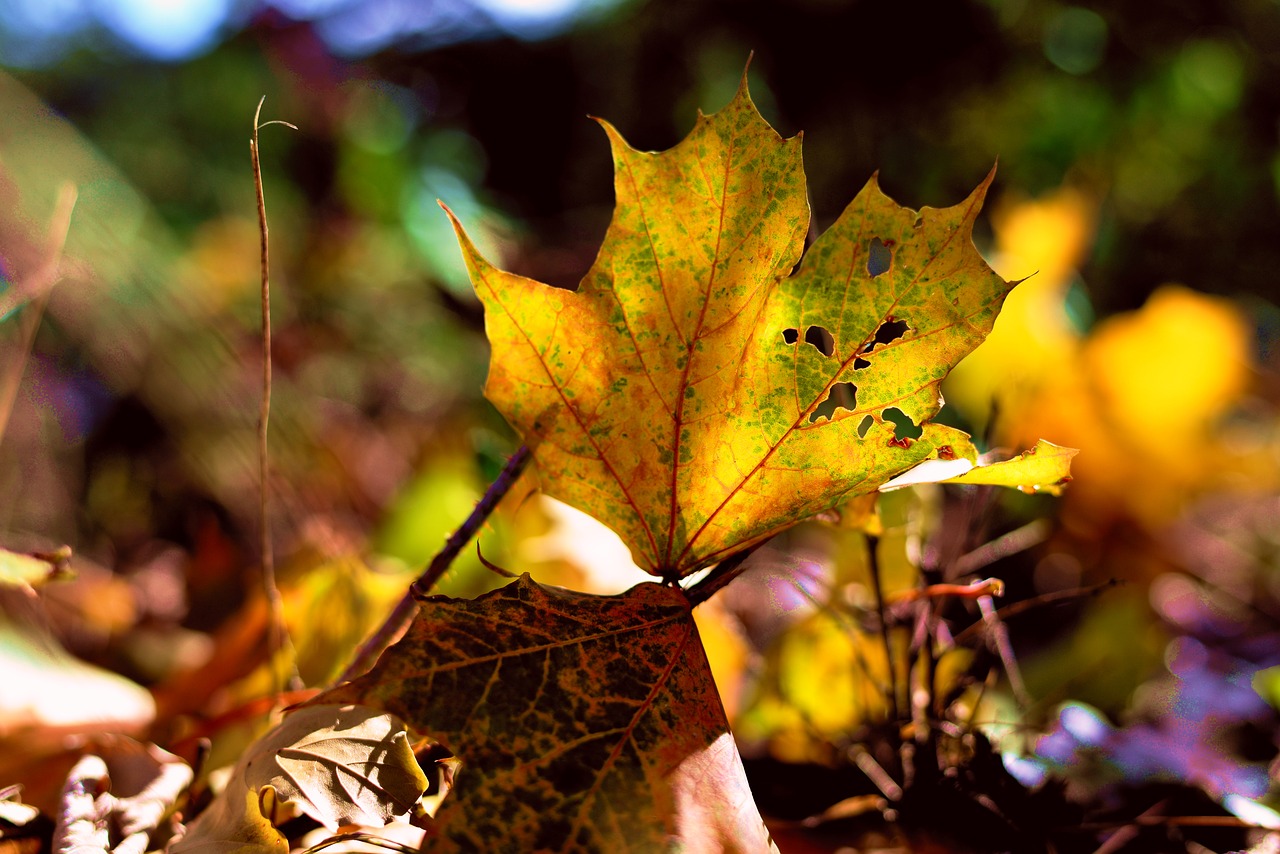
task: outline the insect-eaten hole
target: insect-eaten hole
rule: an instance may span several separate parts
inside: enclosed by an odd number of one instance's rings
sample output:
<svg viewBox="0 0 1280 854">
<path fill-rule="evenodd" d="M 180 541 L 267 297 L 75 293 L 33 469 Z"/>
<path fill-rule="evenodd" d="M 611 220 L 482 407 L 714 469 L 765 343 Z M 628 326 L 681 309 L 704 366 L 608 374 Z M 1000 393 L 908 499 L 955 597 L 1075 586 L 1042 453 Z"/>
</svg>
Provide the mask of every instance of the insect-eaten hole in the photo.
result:
<svg viewBox="0 0 1280 854">
<path fill-rule="evenodd" d="M 864 438 L 874 424 L 874 419 L 872 415 L 867 415 L 862 420 L 859 425 L 857 430 L 859 439 Z"/>
<path fill-rule="evenodd" d="M 805 341 L 813 346 L 826 357 L 831 357 L 834 351 L 834 337 L 829 331 L 822 327 L 814 325 L 807 328 L 805 335 Z"/>
<path fill-rule="evenodd" d="M 835 343 L 834 336 L 826 329 L 820 326 L 813 325 L 806 329 L 804 335 L 804 341 L 811 345 L 826 357 L 831 357 L 834 352 Z M 796 328 L 788 328 L 783 330 L 782 335 L 784 342 L 789 345 L 795 345 L 800 339 L 800 331 Z"/>
<path fill-rule="evenodd" d="M 893 256 L 891 248 L 877 236 L 870 243 L 867 262 L 867 273 L 872 279 L 890 270 Z"/>
<path fill-rule="evenodd" d="M 871 352 L 875 347 L 884 345 L 903 337 L 909 326 L 906 321 L 897 319 L 890 315 L 877 329 L 873 338 L 861 352 L 866 353 Z"/>
<path fill-rule="evenodd" d="M 841 382 L 833 385 L 827 397 L 814 409 L 809 418 L 810 423 L 815 422 L 821 419 L 831 420 L 840 407 L 851 411 L 856 409 L 856 401 L 857 387 L 851 382 Z"/>
<path fill-rule="evenodd" d="M 898 442 L 917 439 L 923 434 L 923 428 L 917 425 L 901 410 L 895 407 L 891 407 L 882 412 L 882 417 L 895 425 L 895 431 L 894 440 Z"/>
<path fill-rule="evenodd" d="M 871 363 L 867 360 L 859 357 L 855 357 L 853 368 L 856 370 L 861 370 L 870 367 Z"/>
</svg>

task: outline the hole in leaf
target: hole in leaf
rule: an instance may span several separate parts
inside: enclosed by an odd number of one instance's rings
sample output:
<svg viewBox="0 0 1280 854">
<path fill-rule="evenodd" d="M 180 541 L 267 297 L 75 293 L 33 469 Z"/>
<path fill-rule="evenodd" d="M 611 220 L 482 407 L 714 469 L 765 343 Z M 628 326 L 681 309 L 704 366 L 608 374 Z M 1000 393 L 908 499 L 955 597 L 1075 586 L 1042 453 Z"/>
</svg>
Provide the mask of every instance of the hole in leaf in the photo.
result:
<svg viewBox="0 0 1280 854">
<path fill-rule="evenodd" d="M 897 319 L 890 315 L 878 328 L 873 338 L 864 349 L 863 353 L 871 352 L 877 346 L 887 344 L 903 336 L 909 327 L 906 321 Z"/>
<path fill-rule="evenodd" d="M 832 356 L 834 349 L 834 337 L 829 331 L 822 327 L 818 326 L 811 326 L 806 330 L 805 341 L 813 346 L 826 357 Z"/>
<path fill-rule="evenodd" d="M 839 408 L 851 410 L 856 409 L 856 401 L 857 387 L 848 381 L 834 384 L 826 399 L 817 406 L 809 418 L 810 423 L 815 422 L 822 418 L 832 419 Z"/>
<path fill-rule="evenodd" d="M 869 367 L 871 363 L 869 361 L 859 357 L 855 357 L 853 368 L 856 370 L 860 370 Z"/>
<path fill-rule="evenodd" d="M 858 427 L 858 435 L 860 439 L 865 437 L 874 423 L 874 418 L 870 415 L 868 415 L 863 418 Z"/>
<path fill-rule="evenodd" d="M 794 345 L 799 339 L 799 330 L 794 328 L 783 329 L 782 335 L 784 340 L 787 344 Z"/>
<path fill-rule="evenodd" d="M 896 407 L 885 409 L 882 415 L 885 420 L 892 422 L 895 426 L 895 441 L 900 442 L 905 439 L 916 440 L 923 434 L 923 428 L 915 424 L 906 414 Z"/>
<path fill-rule="evenodd" d="M 867 264 L 867 271 L 869 276 L 874 278 L 888 271 L 892 262 L 892 250 L 878 237 L 872 240 L 869 249 Z"/>
</svg>

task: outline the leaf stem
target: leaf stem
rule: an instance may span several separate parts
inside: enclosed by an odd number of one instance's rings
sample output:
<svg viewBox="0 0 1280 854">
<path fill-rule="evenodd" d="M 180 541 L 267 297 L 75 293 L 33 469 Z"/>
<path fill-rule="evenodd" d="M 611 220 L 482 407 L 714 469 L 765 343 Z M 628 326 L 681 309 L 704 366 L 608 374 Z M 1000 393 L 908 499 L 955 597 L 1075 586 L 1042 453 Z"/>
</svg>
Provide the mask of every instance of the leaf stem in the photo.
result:
<svg viewBox="0 0 1280 854">
<path fill-rule="evenodd" d="M 685 593 L 691 608 L 704 602 L 739 576 L 748 568 L 745 564 L 746 559 L 756 551 L 763 543 L 759 543 L 734 554 L 719 563 L 702 579 L 689 588 Z"/>
<path fill-rule="evenodd" d="M 474 536 L 501 500 L 510 490 L 531 459 L 531 451 L 523 444 L 510 457 L 502 471 L 489 487 L 468 517 L 454 532 L 405 594 L 385 621 L 360 647 L 335 684 L 350 681 L 368 671 L 381 653 L 399 638 L 413 621 L 418 609 L 418 600 L 428 594 L 464 547 Z"/>
</svg>

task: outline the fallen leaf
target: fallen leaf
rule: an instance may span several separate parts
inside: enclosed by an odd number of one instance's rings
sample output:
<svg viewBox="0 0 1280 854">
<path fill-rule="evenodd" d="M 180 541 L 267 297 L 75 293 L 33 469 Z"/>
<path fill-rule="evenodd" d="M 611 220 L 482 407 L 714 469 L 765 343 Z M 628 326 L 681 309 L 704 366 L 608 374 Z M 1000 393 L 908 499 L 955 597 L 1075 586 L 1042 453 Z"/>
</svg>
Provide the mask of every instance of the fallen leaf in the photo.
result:
<svg viewBox="0 0 1280 854">
<path fill-rule="evenodd" d="M 0 693 L 0 757 L 23 746 L 6 743 L 9 738 L 27 744 L 35 739 L 49 740 L 51 733 L 107 731 L 128 732 L 142 730 L 155 719 L 155 706 L 150 694 L 145 688 L 118 674 L 82 661 L 69 653 L 47 631 L 11 617 L 0 622 L 0 673 L 4 673 L 4 688 Z"/>
<path fill-rule="evenodd" d="M 385 709 L 439 740 L 462 760 L 466 768 L 430 831 L 438 836 L 431 851 L 769 851 L 768 835 L 754 805 L 687 601 L 679 589 L 646 582 L 621 595 L 604 597 L 539 586 L 527 575 L 474 601 L 428 596 L 404 639 L 386 652 L 371 672 L 316 699 L 318 703 L 355 702 Z"/>
<path fill-rule="evenodd" d="M 178 757 L 152 744 L 144 744 L 121 736 L 106 736 L 93 752 L 82 756 L 68 774 L 59 803 L 57 822 L 51 848 L 60 854 L 79 854 L 90 851 L 117 854 L 139 854 L 155 846 L 153 836 L 172 812 L 193 778 L 192 769 Z"/>
<path fill-rule="evenodd" d="M 225 792 L 189 826 L 186 834 L 168 848 L 169 854 L 288 854 L 289 843 L 266 815 L 273 812 L 274 791 L 268 786 L 260 790 L 240 787 Z"/>
<path fill-rule="evenodd" d="M 12 785 L 0 789 L 0 823 L 9 827 L 24 827 L 40 817 L 40 811 L 36 807 L 23 803 L 21 797 L 21 786 Z"/>
<path fill-rule="evenodd" d="M 955 208 L 908 210 L 882 194 L 874 177 L 809 252 L 795 276 L 809 219 L 799 137 L 784 141 L 758 114 L 744 81 L 733 101 L 716 115 L 700 117 L 690 136 L 666 153 L 636 152 L 605 122 L 615 161 L 617 206 L 599 255 L 575 293 L 499 270 L 483 258 L 454 219 L 472 281 L 485 307 L 492 356 L 486 394 L 532 448 L 546 492 L 605 521 L 620 534 L 641 566 L 654 574 L 683 576 L 857 495 L 947 448 L 956 458 L 976 456 L 965 434 L 930 421 L 940 406 L 939 384 L 950 368 L 984 338 L 1011 286 L 988 268 L 971 241 L 971 231 L 993 175 Z"/>
<path fill-rule="evenodd" d="M 289 817 L 296 809 L 331 829 L 350 824 L 380 826 L 413 812 L 429 784 L 414 755 L 404 724 L 393 716 L 358 706 L 313 705 L 297 710 L 245 752 L 233 772 L 224 794 L 189 826 L 185 837 L 171 848 L 172 854 L 216 849 L 217 844 L 238 845 L 235 851 L 287 850 L 287 845 L 272 826 Z M 273 808 L 263 811 L 263 797 L 270 800 Z"/>
<path fill-rule="evenodd" d="M 410 813 L 427 787 L 427 780 L 415 758 L 404 725 L 388 715 L 356 707 L 337 709 L 311 706 L 289 715 L 277 731 L 275 743 L 284 745 L 273 751 L 280 773 L 273 773 L 270 781 L 283 801 L 296 802 L 301 810 L 331 829 L 348 824 L 377 825 Z"/>
</svg>

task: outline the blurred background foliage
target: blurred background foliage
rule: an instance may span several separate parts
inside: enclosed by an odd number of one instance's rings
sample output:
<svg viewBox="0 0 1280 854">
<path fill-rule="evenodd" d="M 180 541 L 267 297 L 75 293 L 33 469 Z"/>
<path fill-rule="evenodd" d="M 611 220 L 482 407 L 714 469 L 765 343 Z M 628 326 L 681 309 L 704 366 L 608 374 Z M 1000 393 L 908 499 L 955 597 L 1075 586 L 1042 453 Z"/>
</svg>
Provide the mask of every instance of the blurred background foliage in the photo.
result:
<svg viewBox="0 0 1280 854">
<path fill-rule="evenodd" d="M 613 182 L 606 138 L 588 116 L 607 117 L 637 148 L 666 149 L 731 96 L 748 55 L 754 100 L 784 136 L 802 130 L 815 225 L 825 228 L 876 169 L 887 192 L 908 206 L 954 204 L 999 160 L 999 174 L 977 242 L 1003 276 L 1021 278 L 991 339 L 947 380 L 945 419 L 971 429 L 992 448 L 1027 448 L 1039 437 L 1082 449 L 1066 498 L 923 490 L 912 511 L 882 507 L 872 527 L 803 527 L 763 553 L 752 579 L 698 614 L 725 698 L 750 757 L 832 765 L 834 745 L 888 714 L 891 647 L 907 655 L 907 636 L 880 645 L 866 619 L 873 552 L 890 596 L 925 581 L 999 574 L 1013 600 L 1058 599 L 1008 623 L 1027 695 L 1000 688 L 968 695 L 970 720 L 987 724 L 1025 783 L 1065 773 L 1083 787 L 1179 778 L 1239 813 L 1269 803 L 1267 762 L 1276 755 L 1274 666 L 1280 665 L 1280 430 L 1276 340 L 1280 337 L 1280 5 L 1274 0 L 1079 3 L 991 0 L 899 4 L 832 0 L 440 0 L 5 0 L 0 6 L 0 325 L 7 424 L 0 440 L 5 547 L 74 547 L 77 580 L 46 586 L 38 599 L 5 591 L 4 681 L 39 673 L 39 691 L 2 691 L 0 775 L 56 786 L 58 740 L 68 729 L 129 728 L 172 740 L 226 732 L 268 688 L 264 605 L 257 593 L 255 426 L 259 376 L 257 224 L 246 143 L 255 103 L 300 129 L 265 128 L 261 147 L 274 262 L 273 533 L 303 681 L 323 685 L 473 505 L 516 441 L 480 395 L 487 358 L 480 313 L 437 198 L 447 201 L 489 255 L 521 274 L 571 288 L 590 264 L 610 216 Z M 538 497 L 529 478 L 502 505 L 479 541 L 486 560 L 570 587 L 615 591 L 639 578 L 621 546 L 574 511 Z M 500 583 L 469 550 L 440 587 L 467 596 Z M 66 201 L 76 192 L 58 285 L 42 284 Z M 1126 582 L 1092 597 L 1071 593 L 1113 578 Z M 981 617 L 957 604 L 957 630 Z"/>
</svg>

